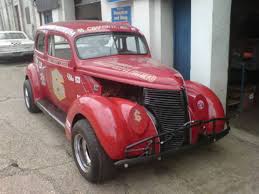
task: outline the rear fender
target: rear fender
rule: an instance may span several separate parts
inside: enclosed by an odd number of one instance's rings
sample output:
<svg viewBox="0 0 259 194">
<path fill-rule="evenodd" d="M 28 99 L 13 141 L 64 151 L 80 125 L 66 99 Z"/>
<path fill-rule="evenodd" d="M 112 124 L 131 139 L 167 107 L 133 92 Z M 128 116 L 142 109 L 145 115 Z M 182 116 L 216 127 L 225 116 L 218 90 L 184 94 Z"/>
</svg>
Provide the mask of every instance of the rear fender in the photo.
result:
<svg viewBox="0 0 259 194">
<path fill-rule="evenodd" d="M 225 116 L 224 109 L 219 99 L 212 90 L 198 83 L 190 81 L 186 81 L 186 88 L 189 104 L 189 110 L 190 116 L 192 120 L 207 120 L 215 118 L 224 118 Z M 197 143 L 199 135 L 199 134 L 204 133 L 205 135 L 208 134 L 212 134 L 213 132 L 213 125 L 212 123 L 200 127 L 192 128 L 191 131 L 192 135 L 191 139 L 191 143 L 193 144 Z M 224 128 L 225 121 L 217 121 L 216 123 L 215 130 L 214 132 L 217 133 L 221 132 Z M 199 110 L 197 107 L 197 101 L 200 100 L 204 101 L 205 106 L 203 110 Z"/>
<path fill-rule="evenodd" d="M 26 76 L 29 80 L 32 87 L 33 95 L 35 101 L 39 100 L 39 98 L 40 100 L 42 96 L 41 93 L 41 87 L 38 75 L 38 72 L 36 66 L 32 63 L 28 65 L 26 69 Z"/>
<path fill-rule="evenodd" d="M 66 123 L 66 135 L 69 140 L 71 140 L 72 130 L 74 124 L 75 124 L 77 116 L 80 115 L 87 119 L 90 124 L 94 130 L 97 137 L 100 143 L 104 149 L 111 159 L 116 160 L 125 158 L 125 153 L 124 153 L 126 146 L 144 138 L 152 136 L 157 134 L 156 130 L 150 119 L 147 130 L 140 136 L 136 135 L 129 129 L 128 124 L 128 118 L 130 110 L 137 104 L 124 99 L 114 98 L 110 98 L 99 96 L 93 96 L 83 96 L 79 98 L 74 102 L 69 111 L 67 116 Z"/>
</svg>

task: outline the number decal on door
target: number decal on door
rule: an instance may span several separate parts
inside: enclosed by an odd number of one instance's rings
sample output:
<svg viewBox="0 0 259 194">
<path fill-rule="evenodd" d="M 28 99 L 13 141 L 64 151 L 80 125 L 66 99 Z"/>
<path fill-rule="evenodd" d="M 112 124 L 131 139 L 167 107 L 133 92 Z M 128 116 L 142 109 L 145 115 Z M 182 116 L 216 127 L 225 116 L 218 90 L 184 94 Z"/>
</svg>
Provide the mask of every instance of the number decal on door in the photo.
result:
<svg viewBox="0 0 259 194">
<path fill-rule="evenodd" d="M 58 100 L 61 101 L 65 99 L 66 98 L 64 84 L 64 79 L 61 73 L 56 69 L 51 72 L 52 79 L 52 83 L 53 91 Z"/>
</svg>

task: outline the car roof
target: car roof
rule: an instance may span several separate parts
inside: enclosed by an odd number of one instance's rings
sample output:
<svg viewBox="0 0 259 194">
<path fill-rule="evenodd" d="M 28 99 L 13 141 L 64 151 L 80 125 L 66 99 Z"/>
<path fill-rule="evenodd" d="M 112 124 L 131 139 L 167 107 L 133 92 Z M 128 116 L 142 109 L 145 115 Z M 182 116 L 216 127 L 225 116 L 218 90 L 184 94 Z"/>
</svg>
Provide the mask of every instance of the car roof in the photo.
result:
<svg viewBox="0 0 259 194">
<path fill-rule="evenodd" d="M 119 22 L 115 23 L 109 22 L 90 20 L 76 20 L 74 21 L 56 22 L 45 25 L 40 27 L 39 30 L 52 30 L 67 34 L 71 36 L 73 36 L 84 33 L 104 32 L 115 31 L 136 32 L 140 33 L 139 32 L 139 30 L 125 22 Z"/>
</svg>

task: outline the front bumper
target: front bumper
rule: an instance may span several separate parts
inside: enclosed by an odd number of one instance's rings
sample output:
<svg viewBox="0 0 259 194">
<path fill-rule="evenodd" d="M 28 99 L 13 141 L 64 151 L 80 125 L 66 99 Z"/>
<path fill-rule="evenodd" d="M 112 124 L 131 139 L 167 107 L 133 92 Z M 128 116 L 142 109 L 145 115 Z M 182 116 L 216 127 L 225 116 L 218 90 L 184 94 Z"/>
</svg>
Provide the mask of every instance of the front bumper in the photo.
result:
<svg viewBox="0 0 259 194">
<path fill-rule="evenodd" d="M 225 120 L 227 125 L 226 129 L 225 129 L 219 133 L 217 133 L 213 132 L 212 134 L 208 135 L 201 135 L 200 138 L 199 143 L 198 143 L 194 145 L 187 145 L 180 147 L 176 149 L 166 151 L 158 154 L 154 153 L 148 155 L 132 158 L 120 160 L 115 162 L 114 165 L 117 167 L 123 167 L 127 168 L 129 166 L 141 163 L 144 163 L 156 159 L 161 160 L 162 156 L 166 156 L 181 152 L 189 149 L 203 145 L 209 144 L 217 141 L 229 134 L 230 130 L 230 126 L 227 118 L 219 118 L 218 119 L 214 119 L 207 121 L 196 121 L 192 124 L 188 124 L 188 126 L 182 126 L 185 128 L 189 128 L 206 123 L 214 122 L 213 123 L 214 125 L 216 121 L 221 121 Z M 158 137 L 151 137 L 128 146 L 126 150 L 134 147 L 145 142 L 146 142 L 153 140 Z M 152 142 L 155 143 L 155 141 Z"/>
</svg>

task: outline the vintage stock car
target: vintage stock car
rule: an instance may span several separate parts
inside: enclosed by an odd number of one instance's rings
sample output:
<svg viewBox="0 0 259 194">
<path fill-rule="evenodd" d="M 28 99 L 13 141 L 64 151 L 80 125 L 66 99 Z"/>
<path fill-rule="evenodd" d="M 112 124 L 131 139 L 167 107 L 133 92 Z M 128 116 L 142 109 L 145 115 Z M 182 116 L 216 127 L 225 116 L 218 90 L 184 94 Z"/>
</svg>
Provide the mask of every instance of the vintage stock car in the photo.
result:
<svg viewBox="0 0 259 194">
<path fill-rule="evenodd" d="M 152 59 L 145 37 L 138 29 L 125 23 L 115 23 L 91 21 L 75 21 L 73 22 L 59 22 L 40 27 L 37 32 L 35 41 L 34 62 L 27 67 L 23 89 L 26 107 L 30 113 L 44 112 L 52 118 L 65 129 L 66 137 L 71 143 L 74 159 L 81 174 L 88 180 L 92 182 L 99 182 L 111 178 L 118 167 L 127 167 L 134 164 L 154 159 L 160 159 L 165 155 L 187 149 L 201 144 L 212 143 L 220 139 L 229 133 L 230 128 L 221 103 L 215 94 L 205 86 L 191 81 L 185 81 L 177 71 Z"/>
</svg>

